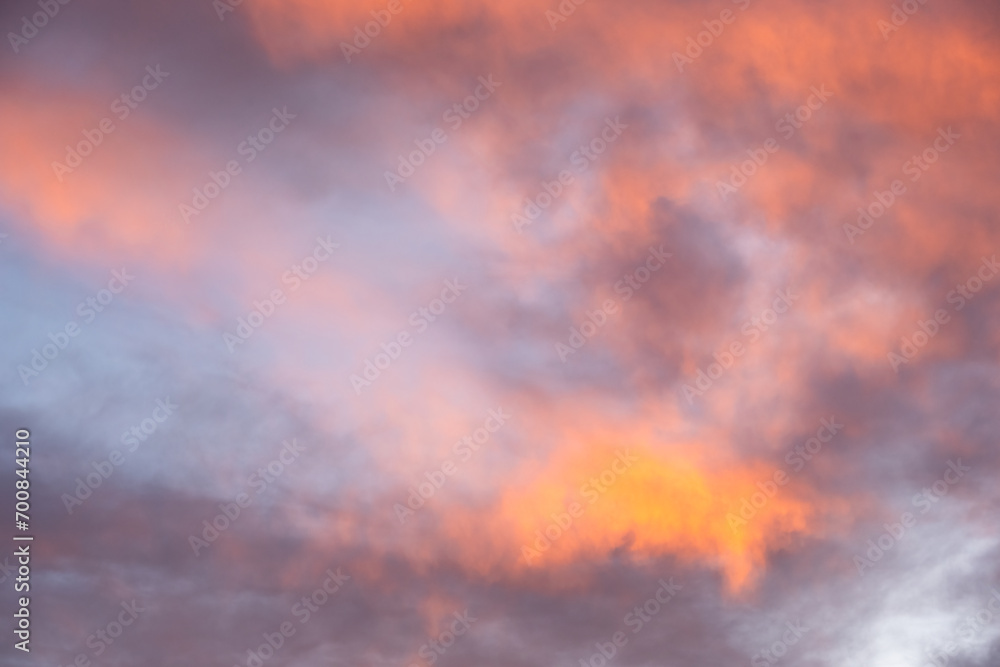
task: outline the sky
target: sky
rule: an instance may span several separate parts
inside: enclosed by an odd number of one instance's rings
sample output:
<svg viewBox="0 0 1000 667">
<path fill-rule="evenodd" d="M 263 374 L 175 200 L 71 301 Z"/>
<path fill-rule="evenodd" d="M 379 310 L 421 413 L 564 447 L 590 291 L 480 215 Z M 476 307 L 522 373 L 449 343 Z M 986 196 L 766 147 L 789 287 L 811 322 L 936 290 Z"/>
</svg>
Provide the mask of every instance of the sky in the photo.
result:
<svg viewBox="0 0 1000 667">
<path fill-rule="evenodd" d="M 0 509 L 14 515 L 20 489 L 30 496 L 27 528 L 11 523 L 0 566 L 4 640 L 0 666 L 615 667 L 726 665 L 827 667 L 992 666 L 1000 664 L 999 474 L 1000 206 L 1000 14 L 991 2 L 925 0 L 807 3 L 784 0 L 437 0 L 15 0 L 0 7 L 0 430 L 6 451 Z M 30 576 L 17 570 L 27 544 Z"/>
</svg>

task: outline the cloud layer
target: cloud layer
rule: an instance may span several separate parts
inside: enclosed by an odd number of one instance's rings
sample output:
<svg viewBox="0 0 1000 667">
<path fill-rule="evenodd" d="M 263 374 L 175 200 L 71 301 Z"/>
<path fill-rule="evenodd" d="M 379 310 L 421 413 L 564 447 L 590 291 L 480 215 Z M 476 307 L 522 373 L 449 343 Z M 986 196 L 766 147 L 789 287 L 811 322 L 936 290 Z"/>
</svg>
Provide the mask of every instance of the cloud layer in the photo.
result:
<svg viewBox="0 0 1000 667">
<path fill-rule="evenodd" d="M 613 3 L 210 0 L 144 4 L 109 1 L 67 4 L 33 27 L 40 4 L 19 1 L 0 10 L 9 48 L 0 60 L 0 262 L 6 390 L 0 406 L 1 432 L 32 431 L 33 656 L 5 650 L 0 664 L 295 665 L 561 665 L 744 664 L 855 665 L 996 665 L 1000 635 L 996 471 L 998 321 L 997 206 L 1000 14 L 982 3 L 652 2 Z M 17 603 L 5 568 L 4 608 Z"/>
</svg>

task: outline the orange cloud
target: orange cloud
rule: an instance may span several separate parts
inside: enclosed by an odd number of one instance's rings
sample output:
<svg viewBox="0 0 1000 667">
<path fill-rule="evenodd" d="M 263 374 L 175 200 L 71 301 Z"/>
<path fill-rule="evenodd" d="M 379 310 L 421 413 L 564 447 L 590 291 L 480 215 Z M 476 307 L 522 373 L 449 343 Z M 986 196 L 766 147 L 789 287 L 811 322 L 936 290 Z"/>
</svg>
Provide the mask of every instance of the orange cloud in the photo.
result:
<svg viewBox="0 0 1000 667">
<path fill-rule="evenodd" d="M 109 110 L 110 100 L 94 95 L 47 95 L 30 86 L 12 85 L 12 91 L 0 101 L 0 140 L 9 148 L 0 154 L 0 193 L 17 214 L 13 218 L 29 227 L 45 240 L 51 252 L 76 257 L 105 257 L 100 261 L 116 263 L 140 251 L 144 258 L 174 262 L 189 257 L 190 250 L 177 214 L 177 200 L 170 194 L 185 192 L 186 180 L 164 168 L 164 160 L 178 143 L 173 132 L 138 113 L 119 122 Z M 98 144 L 71 173 L 57 173 L 52 164 L 66 162 L 67 147 L 87 142 L 83 131 L 102 136 Z M 98 130 L 103 118 L 111 119 L 115 129 L 106 135 Z"/>
<path fill-rule="evenodd" d="M 487 580 L 526 581 L 542 570 L 555 588 L 574 584 L 573 564 L 598 563 L 622 556 L 639 563 L 670 555 L 690 567 L 704 567 L 722 572 L 731 594 L 749 592 L 765 571 L 769 552 L 792 547 L 803 537 L 824 535 L 839 529 L 835 521 L 846 509 L 839 500 L 817 495 L 806 486 L 794 482 L 777 485 L 773 482 L 777 468 L 759 462 L 709 461 L 697 453 L 703 443 L 688 442 L 674 447 L 669 452 L 644 444 L 622 444 L 614 439 L 580 436 L 586 445 L 568 447 L 554 454 L 545 464 L 529 463 L 506 480 L 498 500 L 475 508 L 436 497 L 404 528 L 384 524 L 367 534 L 377 544 L 385 535 L 404 537 L 406 557 L 418 571 L 442 565 L 442 557 Z"/>
<path fill-rule="evenodd" d="M 556 461 L 529 487 L 512 491 L 501 501 L 501 515 L 513 528 L 510 538 L 521 545 L 523 561 L 533 567 L 555 567 L 577 559 L 601 559 L 618 550 L 639 559 L 672 554 L 691 564 L 708 563 L 723 570 L 731 592 L 750 586 L 763 571 L 768 551 L 788 544 L 794 536 L 814 533 L 822 516 L 815 505 L 791 487 L 778 487 L 770 481 L 774 471 L 758 463 L 712 471 L 678 455 L 665 456 L 647 447 L 614 447 L 607 445 Z M 752 500 L 760 506 L 747 521 L 739 517 L 741 505 Z M 761 490 L 762 486 L 774 494 L 769 499 Z"/>
</svg>

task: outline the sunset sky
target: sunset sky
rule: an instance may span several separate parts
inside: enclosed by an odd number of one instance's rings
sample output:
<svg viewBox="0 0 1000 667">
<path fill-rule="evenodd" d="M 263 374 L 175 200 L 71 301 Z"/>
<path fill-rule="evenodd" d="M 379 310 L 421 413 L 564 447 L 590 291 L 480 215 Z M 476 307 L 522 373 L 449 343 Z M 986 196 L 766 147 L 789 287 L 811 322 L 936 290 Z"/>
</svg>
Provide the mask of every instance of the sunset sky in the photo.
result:
<svg viewBox="0 0 1000 667">
<path fill-rule="evenodd" d="M 0 423 L 6 449 L 0 511 L 15 513 L 14 432 L 31 431 L 31 653 L 14 649 L 14 546 L 0 551 L 4 666 L 572 667 L 723 666 L 883 667 L 1000 665 L 1000 410 L 1000 8 L 972 1 L 606 0 L 11 0 L 0 11 L 0 329 L 3 376 Z"/>
</svg>

